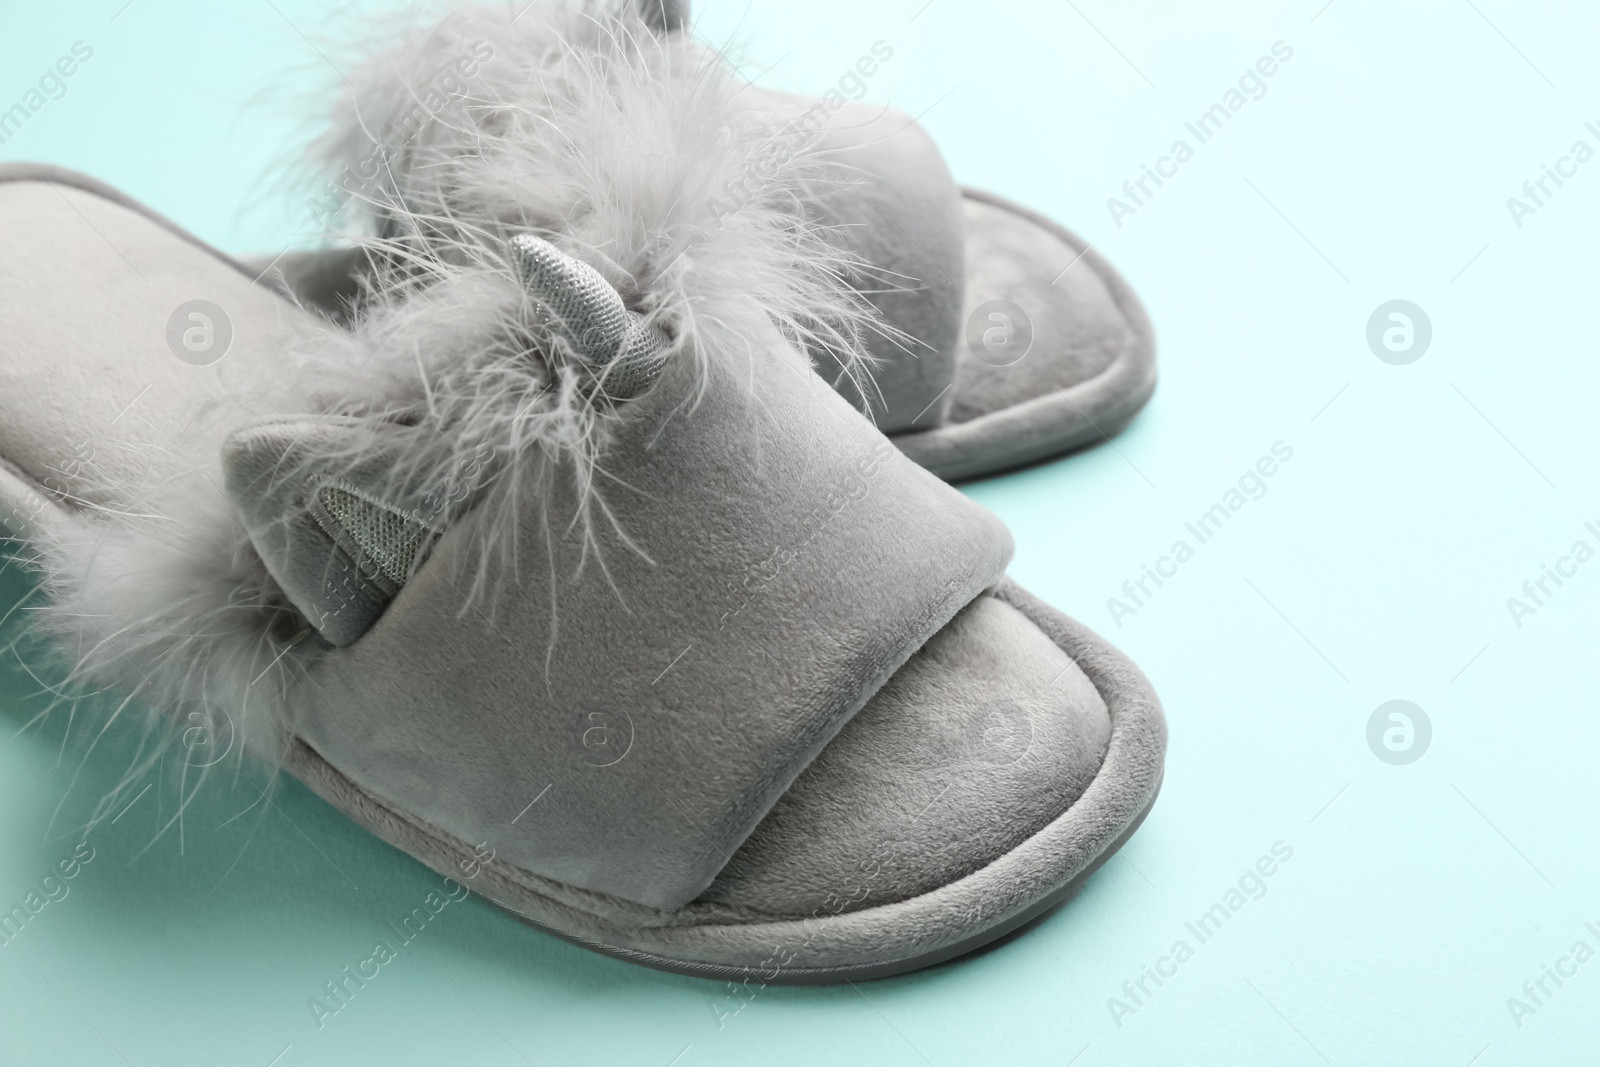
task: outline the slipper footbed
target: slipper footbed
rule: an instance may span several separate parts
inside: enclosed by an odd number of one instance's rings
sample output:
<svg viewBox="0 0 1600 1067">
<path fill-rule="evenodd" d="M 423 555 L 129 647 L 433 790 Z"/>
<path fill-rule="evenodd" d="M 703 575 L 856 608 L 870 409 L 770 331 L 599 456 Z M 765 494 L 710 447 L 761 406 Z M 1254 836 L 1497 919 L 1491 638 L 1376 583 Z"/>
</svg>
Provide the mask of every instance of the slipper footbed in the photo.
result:
<svg viewBox="0 0 1600 1067">
<path fill-rule="evenodd" d="M 994 195 L 966 188 L 964 195 L 968 254 L 963 333 L 958 340 L 957 369 L 947 418 L 939 426 L 889 435 L 902 453 L 951 482 L 996 474 L 1104 441 L 1122 429 L 1152 396 L 1156 381 L 1153 330 L 1141 303 L 1121 276 L 1080 238 L 1042 216 Z"/>
<path fill-rule="evenodd" d="M 68 184 L 69 174 L 52 181 L 7 180 L 0 171 L 0 280 L 9 310 L 0 363 L 0 454 L 32 481 L 58 491 L 68 488 L 81 503 L 106 504 L 109 485 L 139 485 L 157 452 L 181 446 L 208 460 L 217 454 L 226 428 L 207 407 L 234 366 L 270 360 L 294 307 L 197 244 L 181 238 L 145 216 L 93 192 Z M 209 354 L 185 351 L 191 361 L 180 359 L 168 342 L 168 323 L 185 303 L 205 299 L 222 309 L 231 338 L 224 358 L 206 365 Z M 178 315 L 187 330 L 194 322 Z"/>
<path fill-rule="evenodd" d="M 966 197 L 963 204 L 967 233 L 967 279 L 963 322 L 1010 331 L 1009 343 L 997 343 L 993 350 L 965 335 L 958 342 L 956 382 L 947 423 L 962 423 L 1071 387 L 1102 374 L 1134 341 L 1134 328 L 1114 299 L 1103 278 L 1079 258 L 1081 251 L 1023 216 L 991 202 Z M 992 320 L 979 312 L 998 300 L 1014 305 L 1026 318 L 1008 324 Z"/>
<path fill-rule="evenodd" d="M 796 780 L 700 900 L 786 916 L 809 916 L 819 905 L 848 911 L 907 899 L 958 879 L 1009 851 L 1060 815 L 1079 797 L 1098 771 L 1112 728 L 1103 700 L 1072 660 L 1016 609 L 992 597 L 980 597 L 935 635 L 846 726 Z"/>
</svg>

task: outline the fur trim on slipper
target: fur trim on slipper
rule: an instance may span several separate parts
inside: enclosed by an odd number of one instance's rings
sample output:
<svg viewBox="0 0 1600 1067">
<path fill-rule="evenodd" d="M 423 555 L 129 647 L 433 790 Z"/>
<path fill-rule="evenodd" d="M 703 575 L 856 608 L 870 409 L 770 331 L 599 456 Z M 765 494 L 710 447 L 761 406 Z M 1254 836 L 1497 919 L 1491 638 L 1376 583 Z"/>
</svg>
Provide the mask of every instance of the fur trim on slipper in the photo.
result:
<svg viewBox="0 0 1600 1067">
<path fill-rule="evenodd" d="M 655 36 L 638 16 L 536 0 L 524 13 L 467 10 L 402 43 L 363 70 L 319 152 L 340 165 L 351 237 L 378 263 L 351 328 L 306 316 L 268 367 L 224 363 L 213 410 L 197 414 L 195 436 L 148 457 L 146 483 L 108 485 L 53 534 L 41 561 L 50 601 L 42 622 L 70 653 L 84 685 L 110 685 L 173 717 L 220 708 L 232 722 L 243 750 L 280 763 L 293 732 L 295 688 L 328 649 L 270 572 L 222 484 L 213 430 L 285 412 L 335 420 L 349 431 L 306 463 L 381 470 L 375 494 L 440 499 L 440 522 L 469 506 L 478 510 L 479 571 L 462 577 L 480 610 L 494 611 L 483 564 L 494 552 L 516 559 L 515 516 L 555 478 L 576 478 L 586 505 L 582 515 L 548 518 L 575 526 L 606 521 L 604 454 L 611 405 L 545 331 L 507 245 L 511 235 L 532 232 L 597 270 L 622 296 L 629 310 L 669 340 L 666 357 L 758 375 L 758 358 L 803 360 L 820 345 L 859 369 L 871 312 L 844 282 L 852 263 L 794 208 L 812 161 L 779 149 L 774 132 L 739 100 L 740 82 L 720 58 L 682 40 Z M 504 55 L 474 52 L 489 39 L 542 43 L 536 77 Z M 466 78 L 462 58 L 474 56 L 485 79 Z M 427 87 L 436 85 L 450 98 L 435 109 Z M 286 454 L 284 480 L 305 475 Z M 419 106 L 428 117 L 419 129 L 409 122 Z M 373 173 L 363 183 L 346 162 Z"/>
</svg>

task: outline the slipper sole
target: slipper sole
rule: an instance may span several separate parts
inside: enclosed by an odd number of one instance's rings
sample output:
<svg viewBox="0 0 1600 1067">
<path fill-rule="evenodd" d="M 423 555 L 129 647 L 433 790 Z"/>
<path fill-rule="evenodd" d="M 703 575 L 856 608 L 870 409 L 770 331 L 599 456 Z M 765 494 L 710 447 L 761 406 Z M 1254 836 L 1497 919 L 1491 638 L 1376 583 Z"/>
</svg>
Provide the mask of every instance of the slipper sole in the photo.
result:
<svg viewBox="0 0 1600 1067">
<path fill-rule="evenodd" d="M 283 766 L 348 817 L 442 874 L 460 879 L 464 871 L 476 872 L 467 882 L 476 893 L 539 929 L 586 949 L 672 973 L 722 980 L 757 980 L 774 985 L 818 985 L 889 977 L 946 962 L 997 941 L 1063 902 L 1135 832 L 1153 805 L 1161 783 L 1167 729 L 1159 701 L 1140 670 L 1100 636 L 1029 594 L 1007 578 L 993 593 L 1019 610 L 1079 664 L 1103 698 L 1113 721 L 1112 737 L 1098 774 L 1075 803 L 1029 838 L 988 865 L 931 892 L 889 904 L 822 917 L 676 925 L 664 914 L 661 925 L 625 930 L 582 907 L 582 891 L 488 863 L 466 842 L 386 805 L 348 779 L 303 742 L 294 746 Z M 806 967 L 770 963 L 775 956 L 790 950 L 835 957 L 832 961 Z M 697 949 L 724 959 L 694 959 Z"/>
</svg>

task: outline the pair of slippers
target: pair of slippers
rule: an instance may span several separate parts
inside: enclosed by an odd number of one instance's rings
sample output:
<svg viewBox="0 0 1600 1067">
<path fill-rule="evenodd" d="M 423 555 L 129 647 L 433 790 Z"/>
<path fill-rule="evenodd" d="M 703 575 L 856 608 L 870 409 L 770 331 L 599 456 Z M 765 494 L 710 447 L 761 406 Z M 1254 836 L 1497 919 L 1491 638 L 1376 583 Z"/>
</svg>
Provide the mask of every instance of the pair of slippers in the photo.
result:
<svg viewBox="0 0 1600 1067">
<path fill-rule="evenodd" d="M 0 363 L 0 521 L 34 550 L 50 600 L 41 615 L 89 684 L 113 686 L 179 721 L 224 723 L 249 754 L 287 770 L 375 834 L 528 921 L 592 949 L 680 973 L 798 984 L 878 978 L 937 963 L 999 938 L 1060 901 L 1137 828 L 1158 792 L 1166 740 L 1161 707 L 1140 671 L 1101 638 L 1009 581 L 1010 536 L 998 519 L 941 481 L 1032 463 L 1115 431 L 1153 387 L 1149 323 L 1126 285 L 1076 238 L 1029 211 L 955 186 L 927 137 L 901 115 L 758 93 L 679 28 L 682 10 L 604 12 L 541 1 L 520 13 L 465 9 L 371 64 L 325 142 L 352 243 L 254 270 L 94 180 L 41 165 L 0 167 L 0 285 L 15 298 Z"/>
</svg>

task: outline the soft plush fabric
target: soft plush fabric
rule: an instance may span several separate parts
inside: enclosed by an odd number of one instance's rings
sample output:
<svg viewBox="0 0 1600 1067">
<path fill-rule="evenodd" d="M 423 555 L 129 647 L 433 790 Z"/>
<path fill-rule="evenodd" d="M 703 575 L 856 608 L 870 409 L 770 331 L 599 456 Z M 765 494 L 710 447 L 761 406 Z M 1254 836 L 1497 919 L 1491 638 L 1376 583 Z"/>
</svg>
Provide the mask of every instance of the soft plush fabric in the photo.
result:
<svg viewBox="0 0 1600 1067">
<path fill-rule="evenodd" d="M 0 340 L 0 451 L 37 483 L 70 483 L 79 503 L 111 504 L 118 486 L 140 484 L 180 441 L 193 451 L 179 462 L 192 467 L 197 456 L 214 456 L 226 432 L 208 406 L 224 390 L 224 378 L 243 365 L 260 366 L 274 357 L 294 309 L 265 288 L 252 285 L 243 268 L 218 270 L 218 255 L 118 203 L 97 186 L 81 189 L 79 177 L 55 168 L 8 164 L 0 167 L 0 280 L 13 313 Z M 166 344 L 167 319 L 181 304 L 200 297 L 222 306 L 232 322 L 233 341 L 225 362 L 196 366 L 179 359 Z M 52 317 L 14 312 L 52 308 Z"/>
<path fill-rule="evenodd" d="M 247 262 L 247 268 L 260 276 L 262 283 L 277 289 L 284 295 L 333 320 L 349 325 L 361 300 L 363 280 L 375 273 L 368 249 L 358 246 L 285 253 L 274 257 L 252 257 Z"/>
<path fill-rule="evenodd" d="M 1127 833 L 1155 794 L 1165 734 L 1158 706 L 1138 671 L 1091 634 L 1005 583 L 999 599 L 985 596 L 966 608 L 875 694 L 798 779 L 698 901 L 668 912 L 517 869 L 496 851 L 499 833 L 470 841 L 365 791 L 301 740 L 289 739 L 281 763 L 366 826 L 501 904 L 558 932 L 674 968 L 735 975 L 760 965 L 773 981 L 815 981 L 868 975 L 929 953 L 944 954 L 1049 902 Z M 4 472 L 34 466 L 55 447 L 48 435 L 73 404 L 96 399 L 96 380 L 84 380 L 83 392 L 70 398 L 46 393 L 10 424 Z M 584 721 L 572 745 L 597 765 L 615 757 L 625 721 L 605 712 Z M 164 244 L 183 240 L 151 222 L 142 230 L 114 213 L 130 254 L 177 255 Z M 13 508 L 47 492 L 20 472 L 0 479 L 0 491 Z M 108 335 L 88 336 L 74 354 L 113 353 L 118 319 L 84 316 Z M 945 794 L 900 795 L 912 768 L 955 785 Z M 555 796 L 540 793 L 549 780 L 530 772 L 519 826 Z M 832 842 L 819 832 L 827 813 L 846 802 L 859 811 Z M 39 362 L 38 351 L 12 347 L 0 362 L 0 374 L 11 375 Z M 107 269 L 116 252 L 104 244 L 77 248 L 87 270 Z M 467 620 L 459 631 L 489 649 L 494 633 Z M 96 447 L 116 450 L 119 421 L 103 425 Z M 535 686 L 543 680 L 539 663 L 520 660 Z M 196 277 L 234 270 L 214 258 Z M 60 537 L 62 527 L 46 518 L 37 532 Z M 848 802 L 828 797 L 830 783 L 846 791 Z M 270 352 L 282 336 L 256 339 Z M 838 874 L 840 865 L 854 867 L 861 877 Z M 168 412 L 172 426 L 187 423 L 180 413 Z"/>
<path fill-rule="evenodd" d="M 994 596 L 981 597 L 964 609 L 914 655 L 804 771 L 701 898 L 756 916 L 804 918 L 823 900 L 850 912 L 911 898 L 962 878 L 1017 847 L 1067 809 L 1098 774 L 1112 731 L 1104 700 L 1078 666 L 1025 615 Z"/>
<path fill-rule="evenodd" d="M 396 201 L 362 250 L 380 268 L 344 325 L 297 310 L 180 231 L 70 175 L 0 170 L 0 259 L 27 293 L 0 353 L 0 503 L 12 529 L 30 535 L 53 603 L 40 614 L 90 684 L 115 686 L 171 717 L 214 707 L 237 726 L 244 751 L 279 763 L 387 839 L 535 922 L 642 961 L 709 974 L 760 968 L 794 981 L 862 977 L 926 962 L 994 936 L 1058 899 L 1138 824 L 1158 785 L 1165 728 L 1147 682 L 1100 640 L 1002 580 L 1010 540 L 990 515 L 910 463 L 810 370 L 805 354 L 830 349 L 847 369 L 859 358 L 865 307 L 842 283 L 840 253 L 789 209 L 809 165 L 767 174 L 756 196 L 730 209 L 713 197 L 767 145 L 721 68 L 626 25 L 591 52 L 565 54 L 562 84 L 476 146 L 475 184 L 448 187 L 449 219 Z M 435 545 L 385 576 L 388 601 L 340 645 L 296 601 L 310 583 L 270 564 L 273 523 L 310 505 L 303 491 L 253 497 L 239 486 L 297 486 L 331 471 L 375 501 L 411 513 L 443 493 Z M 590 264 L 642 322 L 668 339 L 660 379 L 632 401 L 611 401 L 538 330 L 541 308 L 507 251 L 509 237 L 533 231 Z M 169 318 L 197 294 L 226 308 L 234 342 L 212 367 L 197 367 L 167 345 Z M 918 772 L 957 783 L 913 814 L 893 787 Z M 258 433 L 230 496 L 223 440 Z M 876 862 L 869 886 L 836 871 Z M 648 169 L 612 156 L 645 145 Z M 105 290 L 86 303 L 83 278 Z M 70 319 L 69 345 L 50 329 Z"/>
<path fill-rule="evenodd" d="M 107 199 L 79 218 L 72 202 L 41 215 L 34 206 L 76 194 L 63 182 L 2 181 L 17 213 L 55 226 L 8 225 L 4 237 L 18 242 L 7 266 L 78 300 L 73 267 L 51 259 L 73 254 L 84 261 L 75 274 L 102 284 L 114 334 L 67 340 L 97 358 L 88 370 L 34 356 L 63 342 L 46 327 L 19 326 L 17 357 L 6 370 L 15 462 L 39 482 L 65 468 L 85 498 L 107 508 L 51 539 L 56 621 L 68 642 L 83 649 L 84 676 L 127 686 L 157 706 L 249 704 L 241 732 L 249 750 L 275 760 L 287 739 L 288 689 L 325 650 L 318 642 L 294 640 L 293 599 L 273 580 L 222 487 L 221 438 L 245 419 L 284 413 L 349 416 L 370 427 L 341 449 L 340 461 L 358 465 L 397 434 L 407 442 L 387 476 L 393 488 L 424 484 L 445 495 L 465 470 L 492 460 L 496 474 L 478 506 L 479 563 L 463 581 L 476 603 L 493 594 L 482 578 L 491 561 L 513 559 L 522 499 L 541 500 L 551 482 L 567 480 L 601 519 L 609 485 L 596 461 L 616 407 L 587 386 L 592 374 L 539 356 L 538 303 L 522 282 L 507 243 L 519 233 L 542 234 L 596 269 L 649 329 L 664 329 L 673 341 L 667 355 L 703 377 L 712 366 L 748 378 L 755 358 L 783 351 L 792 367 L 804 366 L 803 351 L 831 345 L 850 366 L 871 311 L 840 282 L 837 252 L 789 209 L 806 163 L 764 170 L 753 194 L 728 207 L 716 201 L 721 190 L 763 158 L 772 130 L 739 101 L 732 74 L 688 46 L 664 45 L 636 24 L 618 23 L 585 51 L 567 53 L 560 89 L 522 102 L 504 136 L 479 138 L 471 167 L 458 174 L 483 196 L 452 201 L 447 229 L 427 204 L 391 204 L 386 231 L 363 246 L 388 266 L 367 284 L 359 323 L 348 329 L 301 313 L 169 228 Z M 194 368 L 167 346 L 168 318 L 196 289 L 175 275 L 207 273 L 220 274 L 209 290 L 233 324 L 233 345 L 214 366 Z M 108 421 L 75 433 L 73 412 L 91 396 L 89 377 L 121 387 L 106 418 L 158 396 L 173 403 L 148 418 L 133 411 L 127 431 Z M 599 27 L 561 4 L 530 8 L 526 25 L 554 18 Z M 152 369 L 114 365 L 111 353 L 131 338 Z M 156 305 L 132 307 L 149 276 Z M 55 230 L 86 242 L 54 250 Z M 68 311 L 74 328 L 103 320 Z"/>
<path fill-rule="evenodd" d="M 851 103 L 838 96 L 807 99 L 742 85 L 734 100 L 773 129 L 766 155 L 713 190 L 716 212 L 734 212 L 762 190 L 774 170 L 792 170 L 803 178 L 790 207 L 827 231 L 842 255 L 836 265 L 880 314 L 887 327 L 864 337 L 871 374 L 838 359 L 840 349 L 824 336 L 813 352 L 822 374 L 887 432 L 938 425 L 950 405 L 965 282 L 962 198 L 936 146 L 911 117 L 899 111 Z M 350 189 L 342 214 L 345 226 L 386 231 L 398 209 L 446 219 L 463 199 L 480 199 L 501 215 L 519 210 L 514 191 L 542 180 L 537 170 L 485 174 L 478 161 L 481 136 L 505 136 L 529 102 L 562 92 L 570 64 L 605 48 L 604 20 L 576 18 L 554 4 L 535 4 L 526 12 L 469 3 L 449 12 L 435 27 L 380 48 L 337 103 L 332 128 L 314 147 L 337 185 Z M 299 259 L 284 266 L 284 280 L 316 303 L 336 302 L 342 291 L 328 265 Z M 684 34 L 668 37 L 662 47 L 675 63 L 722 67 L 722 57 Z M 647 165 L 649 156 L 621 143 L 612 164 Z M 460 88 L 438 107 L 427 106 L 428 95 L 448 78 Z M 358 269 L 364 262 L 337 251 L 328 260 Z M 472 71 L 454 78 L 451 63 L 465 58 Z M 372 159 L 383 160 L 382 174 L 364 180 Z M 653 0 L 643 5 L 649 15 L 660 14 Z"/>
<path fill-rule="evenodd" d="M 809 182 L 805 210 L 832 228 L 835 240 L 860 260 L 852 281 L 894 330 L 869 334 L 866 347 L 874 360 L 870 383 L 848 373 L 824 352 L 818 354 L 819 372 L 887 434 L 944 423 L 953 398 L 967 272 L 962 197 L 939 150 L 921 125 L 899 110 L 769 92 L 751 87 L 746 94 L 770 108 L 785 140 L 816 153 L 825 166 Z"/>
<path fill-rule="evenodd" d="M 1153 332 L 1136 296 L 1104 259 L 1059 225 L 997 197 L 957 188 L 938 149 L 911 117 L 892 109 L 850 103 L 837 94 L 814 100 L 747 86 L 743 104 L 777 120 L 767 157 L 717 191 L 720 205 L 739 204 L 775 162 L 807 161 L 793 209 L 829 229 L 844 257 L 837 267 L 881 314 L 885 327 L 863 338 L 873 362 L 861 371 L 837 360 L 838 349 L 824 337 L 813 353 L 822 373 L 917 462 L 954 481 L 1020 466 L 1106 439 L 1121 429 L 1150 397 L 1155 381 Z M 595 46 L 594 22 L 551 17 L 543 5 L 529 18 L 470 3 L 453 11 L 434 29 L 386 46 L 336 107 L 334 128 L 316 147 L 337 184 L 377 158 L 386 163 L 380 175 L 359 182 L 345 205 L 354 226 L 379 226 L 396 200 L 448 207 L 458 159 L 470 160 L 482 131 L 498 133 L 521 97 L 559 82 L 567 56 Z M 337 247 L 281 262 L 282 284 L 311 302 L 340 310 L 360 294 L 344 271 L 363 269 L 367 259 Z M 1033 342 L 1021 359 L 986 362 L 971 340 L 987 327 L 989 301 L 1003 301 Z M 489 56 L 459 88 L 460 99 L 423 107 L 451 59 L 476 49 Z M 687 4 L 642 3 L 656 31 L 685 28 Z M 667 38 L 686 53 L 697 47 L 683 32 Z"/>
<path fill-rule="evenodd" d="M 1080 237 L 1038 214 L 995 195 L 968 189 L 965 193 L 968 236 L 968 276 L 964 322 L 971 323 L 981 305 L 992 300 L 1009 300 L 1029 320 L 1034 335 L 1031 348 L 1018 360 L 996 367 L 962 339 L 949 418 L 938 427 L 895 434 L 892 439 L 912 459 L 943 477 L 956 481 L 1001 472 L 1109 439 L 1126 425 L 1151 397 L 1156 383 L 1153 329 L 1145 309 L 1121 275 Z"/>
<path fill-rule="evenodd" d="M 1105 373 L 1137 341 L 1136 332 L 1095 263 L 1080 258 L 1083 248 L 1000 204 L 969 198 L 964 201 L 965 226 L 971 235 L 966 264 L 972 289 L 967 293 L 964 318 L 974 315 L 983 304 L 999 299 L 1009 300 L 1023 310 L 1034 336 L 1034 347 L 1014 364 L 1000 365 L 981 359 L 963 339 L 956 377 L 956 388 L 947 423 L 966 423 L 1039 397 L 1059 393 Z"/>
<path fill-rule="evenodd" d="M 746 383 L 718 373 L 699 383 L 681 361 L 649 393 L 625 407 L 598 462 L 610 483 L 604 518 L 579 535 L 580 502 L 564 482 L 528 506 L 518 533 L 517 573 L 491 568 L 485 578 L 497 597 L 479 611 L 459 591 L 479 552 L 471 514 L 453 527 L 369 633 L 340 654 L 317 661 L 295 693 L 298 736 L 369 792 L 465 840 L 490 840 L 508 863 L 559 881 L 671 911 L 702 891 L 794 777 L 901 664 L 1005 569 L 1010 539 L 994 517 L 907 460 L 808 370 L 759 365 Z M 627 739 L 607 747 L 584 745 L 609 730 Z"/>
<path fill-rule="evenodd" d="M 448 517 L 442 509 L 430 508 L 431 485 L 396 486 L 389 476 L 390 457 L 374 450 L 357 465 L 341 462 L 345 434 L 363 432 L 362 421 L 340 416 L 277 416 L 250 422 L 231 433 L 224 445 L 222 479 L 256 554 L 308 627 L 335 647 L 347 647 L 361 638 L 383 613 L 438 535 Z M 391 516 L 399 553 L 370 548 L 329 506 L 329 494 L 336 494 L 379 516 Z"/>
<path fill-rule="evenodd" d="M 961 194 L 964 299 L 958 316 L 937 300 L 937 287 L 894 285 L 878 290 L 863 281 L 869 299 L 903 335 L 877 332 L 867 338 L 874 358 L 871 383 L 841 375 L 826 353 L 819 354 L 820 370 L 855 404 L 870 414 L 903 452 L 940 476 L 955 481 L 996 473 L 1109 439 L 1126 426 L 1153 394 L 1156 381 L 1153 326 L 1137 296 L 1115 268 L 1079 237 L 1047 219 L 995 195 L 968 189 Z M 948 250 L 952 242 L 925 239 L 919 244 L 902 242 L 883 224 L 910 225 L 891 211 L 897 170 L 880 162 L 895 153 L 874 147 L 869 155 L 827 152 L 829 133 L 822 141 L 824 156 L 852 169 L 850 181 L 823 186 L 826 197 L 869 213 L 868 191 L 882 190 L 882 216 L 839 228 L 837 237 L 869 263 L 899 262 L 898 275 L 935 274 L 916 249 Z M 284 256 L 271 277 L 287 291 L 341 319 L 358 296 L 364 257 L 357 248 Z M 965 336 L 982 303 L 1007 299 L 1025 314 L 1034 340 L 1026 356 L 1001 365 L 981 359 Z M 888 139 L 903 146 L 926 138 L 915 125 Z M 915 180 L 907 182 L 923 218 L 932 217 Z"/>
<path fill-rule="evenodd" d="M 800 917 L 774 918 L 712 901 L 697 901 L 675 912 L 663 913 L 531 876 L 499 861 L 492 848 L 460 840 L 377 801 L 303 745 L 290 749 L 285 766 L 354 819 L 443 873 L 462 878 L 477 892 L 526 919 L 589 947 L 650 965 L 702 975 L 785 984 L 830 982 L 873 977 L 948 958 L 982 940 L 981 932 L 1009 929 L 1060 898 L 1133 832 L 1160 788 L 1167 728 L 1159 702 L 1141 671 L 1100 637 L 1006 581 L 993 594 L 1040 629 L 1078 667 L 1104 701 L 1112 732 L 1095 778 L 1075 802 L 1013 848 L 958 880 L 916 896 L 852 911 L 846 902 L 862 881 L 843 878 Z M 885 855 L 875 850 L 871 858 L 882 864 Z"/>
</svg>

